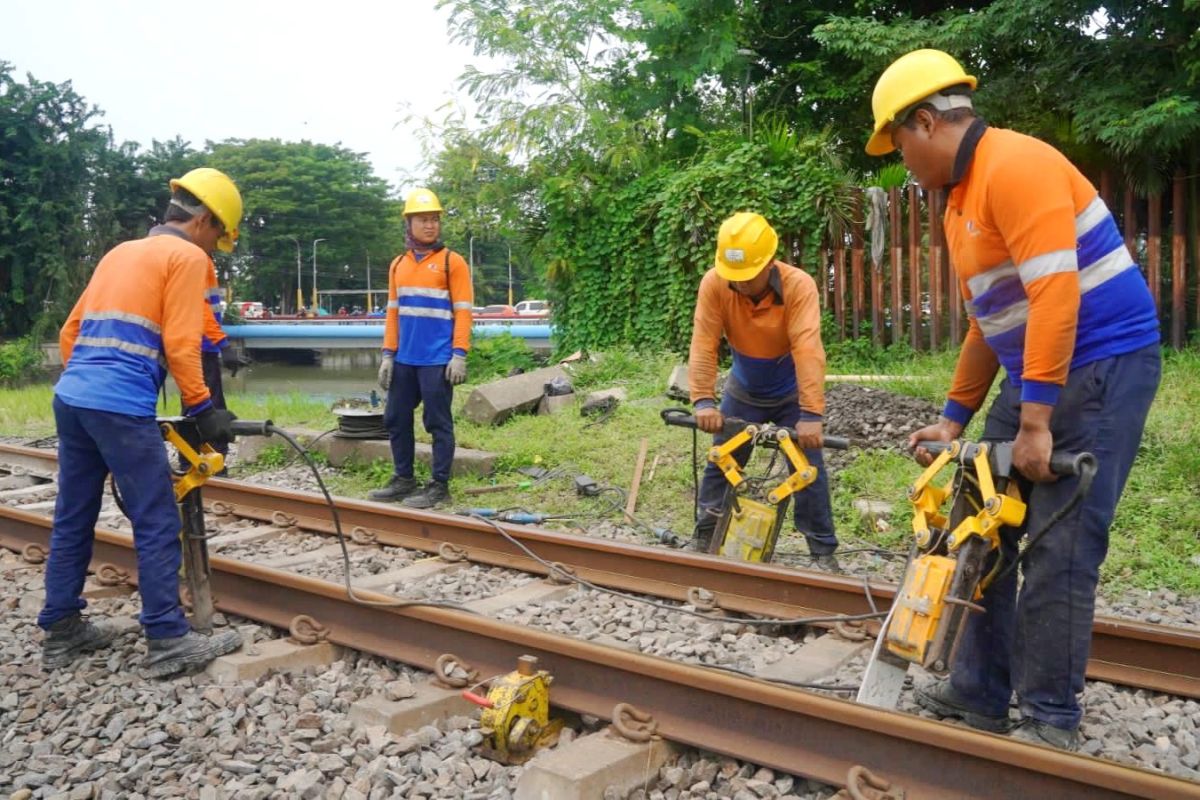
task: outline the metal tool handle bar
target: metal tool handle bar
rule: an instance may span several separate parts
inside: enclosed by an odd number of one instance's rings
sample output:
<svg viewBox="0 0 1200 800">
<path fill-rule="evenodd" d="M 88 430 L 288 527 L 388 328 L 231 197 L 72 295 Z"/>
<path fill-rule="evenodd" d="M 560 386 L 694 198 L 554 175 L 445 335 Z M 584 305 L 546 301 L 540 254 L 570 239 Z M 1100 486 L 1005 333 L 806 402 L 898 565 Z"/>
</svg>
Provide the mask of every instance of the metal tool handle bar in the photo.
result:
<svg viewBox="0 0 1200 800">
<path fill-rule="evenodd" d="M 234 436 L 271 436 L 273 424 L 271 420 L 243 420 L 239 419 L 232 422 L 230 428 Z"/>
<path fill-rule="evenodd" d="M 1050 461 L 1050 471 L 1057 475 L 1062 476 L 1082 475 L 1085 468 L 1089 467 L 1095 469 L 1098 463 L 1096 458 L 1091 452 L 1074 453 L 1057 451 L 1052 453 Z"/>
<path fill-rule="evenodd" d="M 698 428 L 695 417 L 683 409 L 673 408 L 668 408 L 659 413 L 666 425 L 690 428 Z M 725 417 L 723 432 L 726 436 L 738 433 L 750 423 L 738 417 Z M 834 449 L 845 450 L 850 448 L 850 441 L 847 437 L 833 436 L 824 436 L 822 445 L 824 449 Z M 790 430 L 791 438 L 797 439 L 798 435 L 795 431 Z"/>
<path fill-rule="evenodd" d="M 1051 453 L 1050 464 L 1050 472 L 1060 476 L 1080 475 L 1086 465 L 1090 465 L 1094 468 L 1097 462 L 1095 456 L 1089 452 L 1078 453 L 1066 451 L 1055 451 Z M 935 441 L 917 441 L 917 448 L 924 449 L 933 455 L 937 455 L 951 447 L 951 442 Z M 967 452 L 967 458 L 973 457 L 970 448 Z M 969 449 L 974 443 L 966 445 Z"/>
</svg>

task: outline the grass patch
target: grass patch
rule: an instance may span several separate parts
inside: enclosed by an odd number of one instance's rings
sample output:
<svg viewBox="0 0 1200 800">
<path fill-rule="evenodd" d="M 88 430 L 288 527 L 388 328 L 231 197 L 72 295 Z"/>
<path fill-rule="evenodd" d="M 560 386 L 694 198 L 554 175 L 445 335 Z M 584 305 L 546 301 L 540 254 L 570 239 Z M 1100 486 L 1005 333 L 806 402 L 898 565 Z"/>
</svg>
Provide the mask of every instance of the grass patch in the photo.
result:
<svg viewBox="0 0 1200 800">
<path fill-rule="evenodd" d="M 667 527 L 686 537 L 692 526 L 692 437 L 688 431 L 663 425 L 658 412 L 672 403 L 661 394 L 676 357 L 670 354 L 645 355 L 620 348 L 574 368 L 577 392 L 620 385 L 630 396 L 607 421 L 593 425 L 573 408 L 553 417 L 519 416 L 497 427 L 474 425 L 458 415 L 458 445 L 500 453 L 497 474 L 492 478 L 455 478 L 456 507 L 517 507 L 549 513 L 574 513 L 580 522 L 598 518 L 619 519 L 612 506 L 615 493 L 600 499 L 576 498 L 570 478 L 582 471 L 603 484 L 628 488 L 642 437 L 648 440 L 648 455 L 636 513 L 651 527 Z M 1134 589 L 1168 589 L 1184 594 L 1200 594 L 1200 427 L 1192 421 L 1200 402 L 1200 351 L 1167 353 L 1163 382 L 1149 417 L 1142 445 L 1112 527 L 1109 556 L 1101 571 L 1102 591 L 1110 595 Z M 841 538 L 899 549 L 907 547 L 911 516 L 904 490 L 920 472 L 917 464 L 897 453 L 870 452 L 861 454 L 832 481 L 835 518 Z M 881 387 L 940 402 L 949 383 L 956 353 L 914 354 L 898 350 L 874 360 L 864 359 L 860 351 L 830 346 L 829 373 L 895 375 Z M 271 417 L 280 427 L 328 430 L 336 423 L 326 404 L 297 393 L 285 395 L 229 395 L 229 404 L 243 419 Z M 53 432 L 50 386 L 35 385 L 0 390 L 0 433 L 36 438 Z M 331 491 L 359 498 L 391 477 L 390 463 L 354 464 L 330 477 Z M 531 489 L 516 489 L 470 497 L 462 489 L 527 480 L 516 470 L 524 465 L 561 469 L 564 476 Z M 894 509 L 885 531 L 866 525 L 851 506 L 859 498 L 889 501 Z M 253 470 L 294 462 L 281 444 L 270 447 Z M 460 411 L 472 387 L 468 384 L 455 392 L 456 411 Z M 162 405 L 162 413 L 178 413 L 177 397 Z M 979 435 L 983 414 L 968 429 L 967 436 Z M 703 459 L 709 439 L 699 437 L 699 457 Z M 428 468 L 418 462 L 417 478 L 427 480 Z M 418 423 L 417 438 L 430 440 Z"/>
<path fill-rule="evenodd" d="M 13 436 L 27 436 L 30 440 L 53 434 L 55 426 L 52 408 L 53 388 L 46 384 L 33 384 L 15 388 L 7 387 L 0 387 L 0 435 Z"/>
</svg>

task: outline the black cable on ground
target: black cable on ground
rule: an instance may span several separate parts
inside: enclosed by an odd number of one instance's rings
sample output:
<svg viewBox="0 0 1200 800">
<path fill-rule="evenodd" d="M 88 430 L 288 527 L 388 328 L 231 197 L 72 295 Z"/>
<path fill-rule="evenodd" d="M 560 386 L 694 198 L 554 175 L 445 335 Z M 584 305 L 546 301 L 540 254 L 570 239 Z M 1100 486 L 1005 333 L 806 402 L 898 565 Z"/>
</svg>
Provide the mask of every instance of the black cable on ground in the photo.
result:
<svg viewBox="0 0 1200 800">
<path fill-rule="evenodd" d="M 339 414 L 336 435 L 340 438 L 365 439 L 388 439 L 388 431 L 382 421 L 382 414 L 359 415 L 345 414 Z"/>
<path fill-rule="evenodd" d="M 710 622 L 757 625 L 806 625 L 879 619 L 887 615 L 882 612 L 854 615 L 836 615 L 790 619 L 770 618 L 742 618 L 719 616 L 714 616 L 706 612 L 690 611 L 680 606 L 675 606 L 612 589 L 605 588 L 572 574 L 565 572 L 536 554 L 523 543 L 511 535 L 492 519 L 475 514 L 467 515 L 487 523 L 509 542 L 547 569 L 550 575 L 562 575 L 567 579 L 593 591 L 617 597 L 674 613 L 690 616 Z"/>
<path fill-rule="evenodd" d="M 319 470 L 309 454 L 290 434 L 273 425 L 268 425 L 267 432 L 281 437 L 303 458 L 310 468 L 330 510 L 331 516 L 341 549 L 343 565 L 343 580 L 347 595 L 353 602 L 366 606 L 392 608 L 421 607 L 433 607 L 450 609 L 475 614 L 472 610 L 460 605 L 448 602 L 428 600 L 393 600 L 383 601 L 364 599 L 356 594 L 351 581 L 351 563 L 344 533 L 337 508 L 320 474 Z"/>
</svg>

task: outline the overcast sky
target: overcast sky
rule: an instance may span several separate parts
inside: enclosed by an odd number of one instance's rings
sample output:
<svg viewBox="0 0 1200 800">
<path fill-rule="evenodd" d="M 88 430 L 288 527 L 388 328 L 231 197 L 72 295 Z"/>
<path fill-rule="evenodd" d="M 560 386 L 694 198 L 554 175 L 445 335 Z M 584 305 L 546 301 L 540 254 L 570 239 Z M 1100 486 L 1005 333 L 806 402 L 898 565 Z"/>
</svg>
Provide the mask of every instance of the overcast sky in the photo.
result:
<svg viewBox="0 0 1200 800">
<path fill-rule="evenodd" d="M 273 138 L 334 143 L 368 154 L 377 174 L 401 190 L 410 185 L 405 176 L 423 168 L 420 140 L 403 121 L 408 112 L 440 119 L 442 106 L 452 99 L 466 100 L 455 83 L 465 64 L 485 65 L 468 47 L 449 43 L 446 12 L 435 11 L 433 0 L 315 2 L 263 0 L 202 0 L 195 2 L 100 0 L 7 0 L 0 27 L 0 59 L 14 64 L 18 74 L 32 73 L 38 80 L 71 81 L 78 93 L 102 110 L 117 139 L 148 143 L 180 135 L 195 146 L 228 138 Z"/>
</svg>

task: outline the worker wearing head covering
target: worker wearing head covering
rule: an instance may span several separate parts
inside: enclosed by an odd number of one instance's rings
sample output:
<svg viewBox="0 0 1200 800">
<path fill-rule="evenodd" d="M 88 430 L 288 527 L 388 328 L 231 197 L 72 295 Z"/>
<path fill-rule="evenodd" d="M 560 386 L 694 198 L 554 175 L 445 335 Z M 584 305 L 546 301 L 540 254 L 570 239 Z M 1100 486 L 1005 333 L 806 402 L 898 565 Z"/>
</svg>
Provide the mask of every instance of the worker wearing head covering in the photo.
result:
<svg viewBox="0 0 1200 800">
<path fill-rule="evenodd" d="M 133 526 L 142 609 L 140 619 L 148 641 L 146 665 L 149 675 L 163 676 L 207 662 L 240 646 L 240 637 L 233 630 L 208 636 L 192 631 L 180 605 L 178 575 L 182 559 L 180 539 L 181 522 L 156 411 L 158 393 L 169 372 L 180 389 L 186 414 L 195 418 L 202 438 L 215 444 L 230 440 L 233 414 L 215 408 L 202 376 L 199 342 L 204 331 L 205 299 L 213 249 L 233 250 L 243 205 L 235 183 L 215 169 L 199 168 L 170 183 L 172 193 L 164 224 L 154 227 L 145 238 L 120 244 L 102 258 L 61 331 L 59 344 L 65 369 L 55 388 L 53 405 L 59 442 L 59 487 L 45 577 L 46 599 L 37 623 L 44 629 L 43 664 L 48 670 L 65 666 L 82 653 L 109 645 L 115 633 L 109 624 L 83 619 L 83 589 L 106 478 L 112 474 Z"/>
<path fill-rule="evenodd" d="M 1025 559 L 1021 588 L 1014 571 L 991 585 L 982 597 L 983 613 L 969 615 L 949 680 L 917 691 L 917 700 L 926 708 L 989 730 L 1007 730 L 1010 699 L 1015 691 L 1021 717 L 1016 736 L 1072 750 L 1078 745 L 1079 705 L 1090 648 L 1096 587 L 1115 507 L 1135 457 L 1161 372 L 1158 318 L 1146 284 L 1098 191 L 1064 155 L 1044 142 L 1017 132 L 989 126 L 974 110 L 973 94 L 978 81 L 947 53 L 929 49 L 910 52 L 893 63 L 877 81 L 872 100 L 875 122 L 866 152 L 879 156 L 899 149 L 906 166 L 924 190 L 946 192 L 944 227 L 950 256 L 970 318 L 941 421 L 914 433 L 909 442 L 955 440 L 981 407 L 1001 365 L 1006 373 L 983 426 L 984 441 L 1014 441 L 1013 462 L 1025 479 L 1020 487 L 1028 507 L 1024 527 L 1002 529 L 1001 558 L 1014 559 L 1026 528 L 1039 531 L 1074 494 L 1079 477 L 1054 479 L 1049 466 L 1052 450 L 1094 453 L 1100 469 L 1084 501 L 1038 541 Z"/>
<path fill-rule="evenodd" d="M 392 449 L 394 473 L 387 486 L 368 493 L 371 500 L 400 501 L 410 507 L 429 508 L 449 501 L 449 481 L 455 448 L 454 427 L 451 406 L 454 386 L 466 381 L 472 319 L 473 289 L 469 266 L 461 256 L 440 242 L 442 205 L 436 195 L 428 189 L 415 189 L 406 199 L 404 214 L 408 250 L 390 264 L 387 315 L 378 385 L 388 393 L 384 419 Z M 432 437 L 432 479 L 422 487 L 414 477 L 415 438 L 413 429 L 415 408 L 423 404 L 423 424 Z"/>
<path fill-rule="evenodd" d="M 801 270 L 775 259 L 779 237 L 764 217 L 756 213 L 740 212 L 725 220 L 718 234 L 715 264 L 701 279 L 695 311 L 688 370 L 691 398 L 699 428 L 714 435 L 714 446 L 729 438 L 722 432 L 725 416 L 795 428 L 807 459 L 817 470 L 817 480 L 794 496 L 794 519 L 797 530 L 805 535 L 815 564 L 829 569 L 839 568 L 833 554 L 838 544 L 834 529 L 828 482 L 822 455 L 825 355 L 820 336 L 820 312 L 815 281 Z M 709 462 L 700 488 L 699 513 L 691 547 L 706 552 L 713 537 L 727 485 L 720 468 Z M 734 360 L 719 408 L 715 399 L 718 351 L 722 337 L 729 343 Z M 743 465 L 749 457 L 749 450 L 739 450 L 734 457 Z"/>
</svg>

